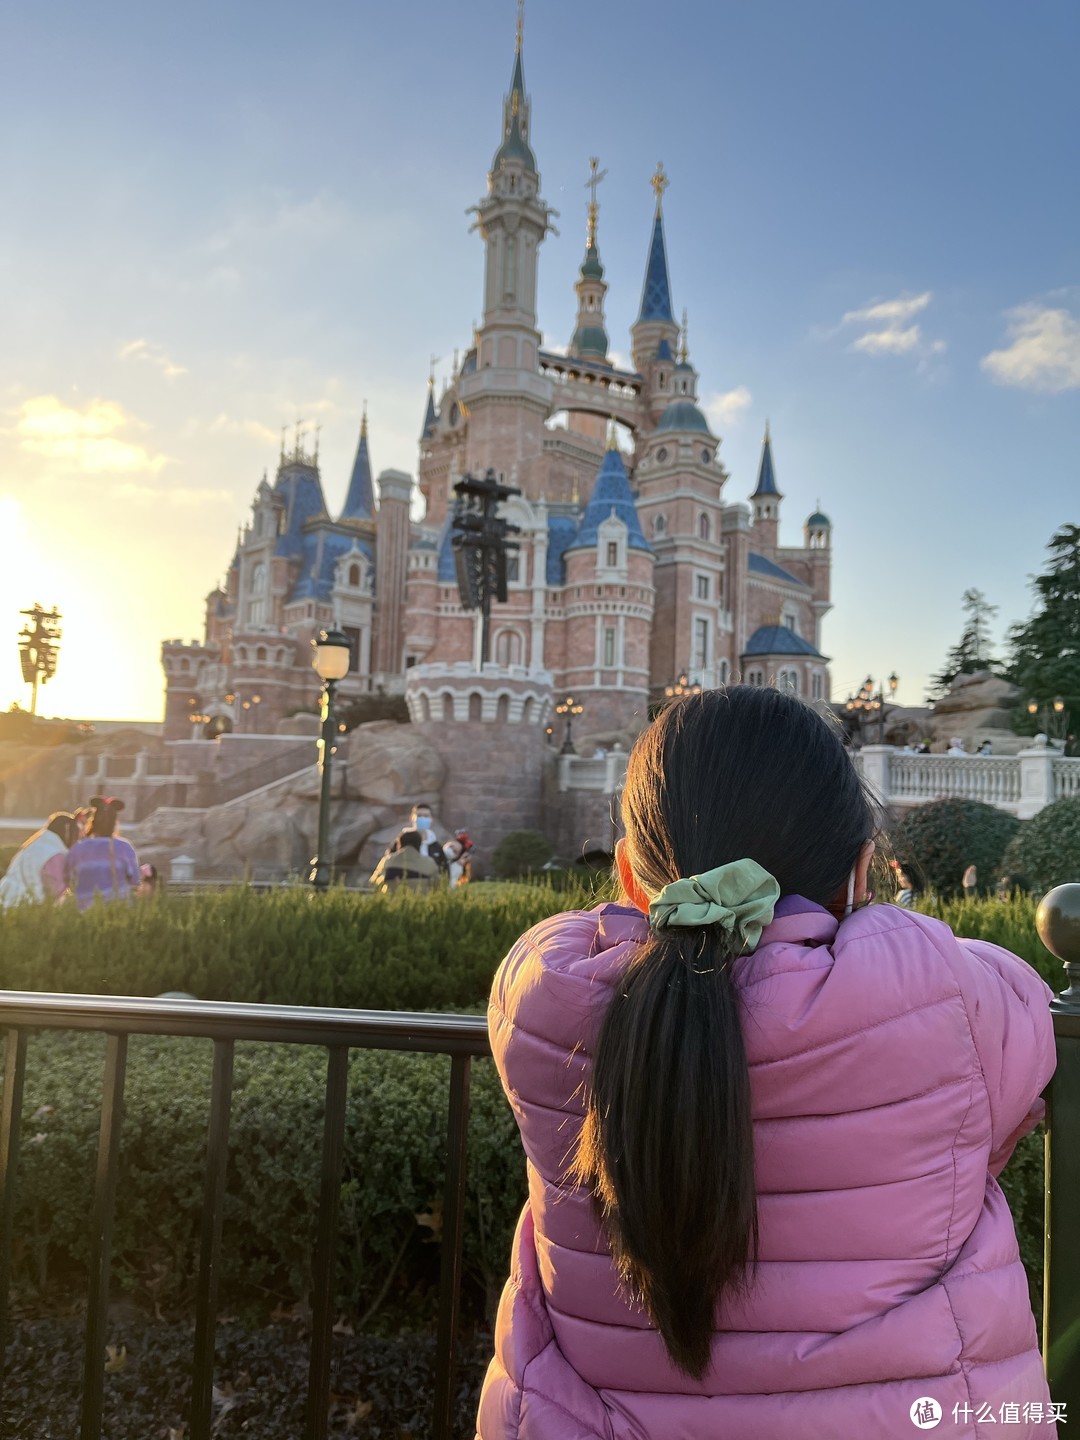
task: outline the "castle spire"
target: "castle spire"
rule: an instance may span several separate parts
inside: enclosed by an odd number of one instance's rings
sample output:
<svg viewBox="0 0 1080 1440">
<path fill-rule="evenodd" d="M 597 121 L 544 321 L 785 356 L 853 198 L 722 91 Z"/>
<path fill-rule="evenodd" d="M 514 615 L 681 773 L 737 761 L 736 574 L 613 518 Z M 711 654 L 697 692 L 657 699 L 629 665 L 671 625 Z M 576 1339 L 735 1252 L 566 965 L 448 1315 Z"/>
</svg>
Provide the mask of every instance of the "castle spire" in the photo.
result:
<svg viewBox="0 0 1080 1440">
<path fill-rule="evenodd" d="M 340 516 L 341 520 L 354 519 L 372 519 L 374 515 L 374 496 L 368 442 L 367 404 L 364 400 L 359 441 L 346 500 Z"/>
<path fill-rule="evenodd" d="M 660 161 L 650 182 L 656 197 L 656 205 L 653 228 L 643 287 L 638 323 L 657 321 L 674 323 L 673 318 L 663 221 L 662 204 L 663 195 L 670 182 Z"/>
<path fill-rule="evenodd" d="M 438 417 L 434 399 L 435 376 L 434 371 L 435 358 L 433 355 L 431 371 L 429 375 L 426 408 L 421 435 L 421 440 L 427 439 L 433 434 L 436 427 Z"/>
<path fill-rule="evenodd" d="M 776 484 L 771 445 L 771 436 L 768 420 L 766 423 L 756 488 L 750 499 L 772 496 L 778 501 L 783 498 Z"/>
</svg>

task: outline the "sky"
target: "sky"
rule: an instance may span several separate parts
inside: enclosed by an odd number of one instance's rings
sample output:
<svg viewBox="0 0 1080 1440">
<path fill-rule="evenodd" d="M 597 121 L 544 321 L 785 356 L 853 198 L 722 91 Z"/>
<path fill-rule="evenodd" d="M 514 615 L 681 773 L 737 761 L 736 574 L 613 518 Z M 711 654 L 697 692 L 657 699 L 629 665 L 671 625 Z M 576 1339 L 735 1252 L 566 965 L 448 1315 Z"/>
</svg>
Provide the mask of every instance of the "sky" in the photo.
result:
<svg viewBox="0 0 1080 1440">
<path fill-rule="evenodd" d="M 974 585 L 998 606 L 996 636 L 1031 612 L 1030 582 L 1057 527 L 1080 521 L 1080 204 L 1078 190 L 1080 8 L 1071 0 L 755 0 L 755 4 L 595 4 L 526 0 L 524 61 L 543 196 L 561 213 L 540 254 L 540 326 L 549 345 L 569 340 L 584 244 L 589 156 L 605 167 L 599 226 L 612 350 L 625 357 L 639 301 L 654 202 L 648 179 L 662 158 L 671 182 L 663 203 L 674 308 L 689 311 L 690 354 L 727 471 L 726 499 L 744 500 L 753 488 L 765 421 L 770 420 L 785 543 L 800 543 L 803 519 L 820 504 L 833 521 L 833 610 L 823 625 L 835 699 L 895 669 L 900 703 L 916 704 L 962 628 L 961 594 Z M 6 183 L 0 234 L 0 680 L 0 708 L 29 701 L 15 650 L 20 611 L 39 601 L 64 613 L 59 670 L 40 695 L 39 712 L 83 718 L 161 718 L 160 640 L 201 636 L 203 599 L 223 575 L 264 468 L 275 469 L 281 426 L 320 425 L 322 477 L 331 510 L 343 501 L 366 398 L 373 466 L 414 472 L 431 356 L 440 384 L 479 318 L 483 253 L 465 210 L 484 195 L 514 53 L 515 0 L 471 0 L 467 6 L 227 0 L 179 5 L 57 3 L 4 9 L 0 48 L 9 61 L 0 97 L 0 158 Z"/>
</svg>

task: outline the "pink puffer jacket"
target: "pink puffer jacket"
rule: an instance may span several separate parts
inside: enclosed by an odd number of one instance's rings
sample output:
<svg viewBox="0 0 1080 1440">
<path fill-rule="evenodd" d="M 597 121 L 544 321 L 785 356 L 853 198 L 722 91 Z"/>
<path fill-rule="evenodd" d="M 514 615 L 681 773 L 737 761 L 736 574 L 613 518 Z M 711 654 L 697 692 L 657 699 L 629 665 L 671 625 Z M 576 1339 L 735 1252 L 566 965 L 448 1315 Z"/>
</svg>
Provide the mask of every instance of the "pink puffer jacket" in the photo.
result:
<svg viewBox="0 0 1080 1440">
<path fill-rule="evenodd" d="M 562 1178 L 579 1139 L 598 1031 L 614 989 L 648 927 L 639 912 L 615 905 L 552 917 L 519 940 L 496 975 L 489 1008 L 491 1043 L 528 1157 L 529 1200 L 521 1217 L 478 1418 L 479 1440 L 883 1440 L 916 1435 L 911 1406 L 928 1397 L 941 1407 L 940 1436 L 961 1436 L 1052 1436 L 1055 1431 L 1011 1215 L 995 1179 L 1015 1144 L 1042 1116 L 1041 1093 L 1055 1066 L 1048 988 L 1028 965 L 989 943 L 958 940 L 941 922 L 887 905 L 863 909 L 841 924 L 813 903 L 786 896 L 754 955 L 736 961 L 752 1085 L 761 1258 L 750 1297 L 720 1303 L 709 1371 L 697 1382 L 675 1368 L 645 1314 L 623 1298 L 589 1195 Z"/>
</svg>

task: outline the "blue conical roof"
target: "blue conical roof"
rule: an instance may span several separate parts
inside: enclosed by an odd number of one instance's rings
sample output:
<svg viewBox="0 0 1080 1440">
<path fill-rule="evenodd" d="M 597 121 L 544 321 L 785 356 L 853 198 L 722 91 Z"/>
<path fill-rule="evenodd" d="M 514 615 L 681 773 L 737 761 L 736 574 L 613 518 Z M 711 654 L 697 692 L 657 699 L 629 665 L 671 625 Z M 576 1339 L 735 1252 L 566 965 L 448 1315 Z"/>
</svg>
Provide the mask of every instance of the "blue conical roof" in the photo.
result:
<svg viewBox="0 0 1080 1440">
<path fill-rule="evenodd" d="M 598 527 L 613 514 L 626 525 L 628 533 L 627 541 L 628 547 L 651 552 L 651 548 L 643 533 L 621 452 L 615 447 L 606 452 L 575 538 L 567 549 L 585 548 L 596 545 L 598 538 Z"/>
<path fill-rule="evenodd" d="M 662 214 L 658 206 L 655 218 L 643 289 L 638 323 L 649 321 L 673 321 Z"/>
<path fill-rule="evenodd" d="M 365 415 L 362 421 L 359 442 L 346 499 L 340 519 L 371 519 L 374 515 L 374 504 L 373 487 L 367 437 L 367 423 Z"/>
<path fill-rule="evenodd" d="M 752 498 L 771 495 L 782 498 L 776 484 L 771 449 L 771 438 L 768 428 L 766 428 L 757 482 L 757 486 Z"/>
<path fill-rule="evenodd" d="M 422 440 L 434 433 L 437 422 L 437 414 L 434 401 L 433 385 L 429 385 L 426 409 L 421 435 Z"/>
</svg>

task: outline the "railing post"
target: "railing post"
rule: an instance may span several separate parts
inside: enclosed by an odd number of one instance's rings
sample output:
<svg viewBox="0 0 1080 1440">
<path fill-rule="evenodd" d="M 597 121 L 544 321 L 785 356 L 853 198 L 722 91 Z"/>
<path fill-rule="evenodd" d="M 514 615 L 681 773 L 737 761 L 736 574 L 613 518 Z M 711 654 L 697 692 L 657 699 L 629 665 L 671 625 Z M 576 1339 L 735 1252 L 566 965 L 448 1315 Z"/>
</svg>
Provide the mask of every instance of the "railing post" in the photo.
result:
<svg viewBox="0 0 1080 1440">
<path fill-rule="evenodd" d="M 892 745 L 864 745 L 860 751 L 864 779 L 872 788 L 880 803 L 884 805 L 888 803 L 890 796 L 890 761 L 895 749 Z"/>
<path fill-rule="evenodd" d="M 1058 753 L 1048 742 L 1046 735 L 1038 735 L 1034 739 L 1031 746 L 1019 752 L 1018 758 L 1020 766 L 1020 797 L 1017 812 L 1019 820 L 1030 819 L 1051 803 L 1054 798 L 1053 762 Z"/>
<path fill-rule="evenodd" d="M 1065 963 L 1068 987 L 1051 1001 L 1058 1066 L 1047 1092 L 1043 1352 L 1049 1385 L 1054 1400 L 1065 1405 L 1066 1414 L 1080 1414 L 1080 1231 L 1075 1220 L 1080 1201 L 1080 884 L 1066 884 L 1051 890 L 1038 906 L 1036 929 L 1047 948 Z"/>
</svg>

